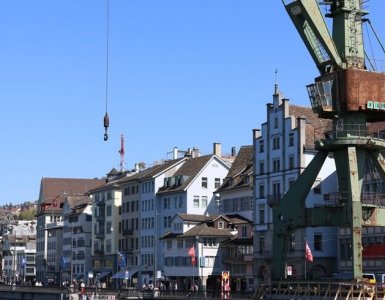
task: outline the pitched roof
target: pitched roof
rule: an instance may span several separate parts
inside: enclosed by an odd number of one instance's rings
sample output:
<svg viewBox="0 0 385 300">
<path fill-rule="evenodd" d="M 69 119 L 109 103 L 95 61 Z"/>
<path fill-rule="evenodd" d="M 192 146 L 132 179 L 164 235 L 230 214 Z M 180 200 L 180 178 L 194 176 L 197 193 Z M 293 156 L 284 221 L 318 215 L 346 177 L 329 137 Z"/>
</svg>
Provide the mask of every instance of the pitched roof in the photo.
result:
<svg viewBox="0 0 385 300">
<path fill-rule="evenodd" d="M 332 127 L 332 120 L 319 118 L 317 114 L 313 112 L 310 107 L 305 107 L 293 105 L 289 105 L 289 114 L 297 118 L 306 118 L 306 136 L 305 147 L 308 149 L 314 149 L 315 131 L 321 133 L 331 131 Z"/>
<path fill-rule="evenodd" d="M 41 183 L 39 204 L 45 207 L 44 210 L 48 209 L 60 211 L 61 209 L 60 205 L 64 202 L 65 197 L 71 195 L 83 195 L 89 191 L 97 186 L 104 184 L 104 180 L 98 179 L 83 179 L 61 178 L 42 178 Z"/>
<path fill-rule="evenodd" d="M 241 146 L 235 159 L 229 171 L 227 176 L 232 177 L 242 172 L 248 165 L 252 166 L 253 158 L 253 146 L 251 145 L 247 145 L 245 146 Z"/>
<path fill-rule="evenodd" d="M 209 155 L 195 157 L 187 159 L 184 163 L 173 175 L 173 177 L 181 176 L 185 176 L 186 180 L 185 180 L 179 185 L 174 185 L 167 187 L 161 187 L 157 193 L 173 192 L 186 190 L 185 189 L 201 171 L 206 164 L 216 155 L 212 154 Z"/>
<path fill-rule="evenodd" d="M 69 214 L 74 214 L 72 213 L 78 214 L 84 211 L 84 210 L 91 201 L 92 201 L 90 197 L 85 195 L 83 196 L 67 196 L 66 199 L 67 202 L 70 209 L 71 209 L 71 213 Z"/>
<path fill-rule="evenodd" d="M 206 236 L 229 237 L 233 236 L 232 232 L 228 229 L 220 229 L 213 227 L 207 225 L 209 224 L 205 223 L 201 224 L 197 225 L 180 236 L 183 237 L 192 237 L 201 236 L 199 237 Z"/>
<path fill-rule="evenodd" d="M 224 182 L 218 190 L 218 192 L 230 189 L 237 188 L 245 186 L 251 186 L 253 183 L 243 180 L 249 176 L 253 173 L 253 146 L 248 146 L 242 146 L 239 151 L 228 173 Z"/>
<path fill-rule="evenodd" d="M 176 214 L 176 215 L 184 221 L 188 221 L 200 223 L 201 222 L 205 222 L 214 220 L 217 216 L 211 215 L 211 216 L 192 214 L 180 213 Z"/>
</svg>

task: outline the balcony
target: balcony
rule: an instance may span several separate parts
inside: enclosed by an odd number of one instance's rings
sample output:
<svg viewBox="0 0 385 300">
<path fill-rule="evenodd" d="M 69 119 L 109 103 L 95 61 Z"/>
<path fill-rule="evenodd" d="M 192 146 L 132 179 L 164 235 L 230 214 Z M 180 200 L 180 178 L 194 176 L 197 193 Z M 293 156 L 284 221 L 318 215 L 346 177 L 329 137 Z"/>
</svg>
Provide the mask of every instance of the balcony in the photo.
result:
<svg viewBox="0 0 385 300">
<path fill-rule="evenodd" d="M 98 248 L 99 249 L 94 249 L 94 254 L 97 255 L 104 255 L 104 249 Z"/>
<path fill-rule="evenodd" d="M 96 206 L 100 207 L 105 206 L 105 201 L 104 200 L 100 200 L 96 202 Z"/>
<path fill-rule="evenodd" d="M 278 204 L 282 196 L 283 195 L 279 193 L 277 194 L 268 195 L 267 199 L 267 203 L 269 206 L 273 206 Z"/>
<path fill-rule="evenodd" d="M 105 217 L 104 214 L 97 214 L 99 215 L 95 216 L 96 221 L 100 222 L 104 222 L 105 221 Z"/>
<path fill-rule="evenodd" d="M 105 234 L 104 231 L 100 231 L 96 233 L 95 236 L 96 239 L 104 239 L 105 238 Z"/>
<path fill-rule="evenodd" d="M 125 236 L 132 236 L 133 234 L 133 230 L 131 229 L 124 229 L 122 233 L 124 237 Z"/>
</svg>

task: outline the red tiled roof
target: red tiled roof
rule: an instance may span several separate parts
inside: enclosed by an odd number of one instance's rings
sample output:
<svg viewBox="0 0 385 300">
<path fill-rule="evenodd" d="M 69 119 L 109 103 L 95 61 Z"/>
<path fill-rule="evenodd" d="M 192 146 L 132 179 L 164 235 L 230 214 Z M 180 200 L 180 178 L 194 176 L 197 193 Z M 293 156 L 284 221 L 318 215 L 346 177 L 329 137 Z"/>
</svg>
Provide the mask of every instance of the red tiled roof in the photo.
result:
<svg viewBox="0 0 385 300">
<path fill-rule="evenodd" d="M 106 181 L 99 179 L 82 179 L 60 178 L 43 178 L 41 181 L 40 193 L 39 204 L 42 206 L 43 210 L 49 209 L 54 210 L 61 210 L 61 205 L 66 197 L 70 195 L 83 195 L 91 189 L 104 184 Z"/>
</svg>

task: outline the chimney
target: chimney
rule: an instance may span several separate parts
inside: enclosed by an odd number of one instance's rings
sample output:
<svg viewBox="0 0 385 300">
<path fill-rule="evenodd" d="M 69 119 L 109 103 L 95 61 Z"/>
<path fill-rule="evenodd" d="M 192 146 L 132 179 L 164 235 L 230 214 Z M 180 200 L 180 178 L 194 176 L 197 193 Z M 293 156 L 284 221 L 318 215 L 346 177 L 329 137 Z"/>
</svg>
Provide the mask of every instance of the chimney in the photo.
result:
<svg viewBox="0 0 385 300">
<path fill-rule="evenodd" d="M 191 159 L 192 155 L 192 150 L 193 149 L 189 148 L 188 149 L 185 153 L 185 157 L 190 157 Z"/>
<path fill-rule="evenodd" d="M 178 157 L 178 149 L 179 148 L 175 147 L 173 149 L 173 159 L 177 159 Z"/>
<path fill-rule="evenodd" d="M 221 157 L 221 143 L 214 143 L 213 146 L 213 154 L 219 157 Z"/>
<path fill-rule="evenodd" d="M 198 148 L 194 147 L 193 146 L 192 153 L 192 157 L 195 158 L 200 156 L 200 153 Z"/>
<path fill-rule="evenodd" d="M 237 152 L 235 147 L 232 147 L 231 150 L 231 156 L 234 157 L 237 155 Z"/>
</svg>

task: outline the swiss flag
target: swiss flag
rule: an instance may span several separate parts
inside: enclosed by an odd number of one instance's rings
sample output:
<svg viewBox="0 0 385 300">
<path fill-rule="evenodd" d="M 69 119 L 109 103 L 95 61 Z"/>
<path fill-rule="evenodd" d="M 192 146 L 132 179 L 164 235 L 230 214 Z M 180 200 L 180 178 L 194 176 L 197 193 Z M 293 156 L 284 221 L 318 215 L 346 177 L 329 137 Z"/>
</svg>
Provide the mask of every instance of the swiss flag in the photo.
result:
<svg viewBox="0 0 385 300">
<path fill-rule="evenodd" d="M 306 240 L 305 241 L 305 259 L 310 262 L 313 262 L 313 256 L 310 248 Z"/>
<path fill-rule="evenodd" d="M 191 260 L 193 267 L 196 263 L 195 252 L 195 245 L 194 245 L 190 248 L 189 248 L 188 252 L 188 256 L 192 257 L 191 258 Z"/>
</svg>

